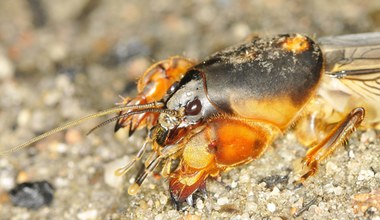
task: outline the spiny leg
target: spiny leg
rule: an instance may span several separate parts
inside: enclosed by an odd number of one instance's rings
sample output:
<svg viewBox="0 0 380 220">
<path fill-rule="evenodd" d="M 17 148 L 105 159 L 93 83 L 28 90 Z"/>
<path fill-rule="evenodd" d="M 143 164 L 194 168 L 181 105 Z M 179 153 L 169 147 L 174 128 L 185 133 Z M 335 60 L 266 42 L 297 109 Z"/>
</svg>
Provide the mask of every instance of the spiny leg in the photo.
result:
<svg viewBox="0 0 380 220">
<path fill-rule="evenodd" d="M 335 151 L 335 149 L 343 143 L 349 136 L 360 124 L 364 118 L 365 112 L 364 108 L 359 107 L 354 109 L 339 123 L 334 127 L 322 141 L 313 147 L 309 149 L 303 161 L 305 166 L 308 168 L 307 172 L 300 177 L 300 182 L 304 182 L 307 178 L 315 174 L 318 168 L 318 164 Z"/>
<path fill-rule="evenodd" d="M 161 162 L 167 160 L 171 160 L 177 152 L 181 150 L 181 145 L 180 145 L 174 144 L 176 145 L 169 145 L 162 149 L 160 153 L 159 155 L 159 153 L 155 151 L 150 154 L 144 164 L 145 165 L 143 170 L 137 176 L 134 183 L 130 186 L 128 190 L 128 194 L 133 195 L 137 193 L 147 176 L 153 172 L 158 166 Z"/>
<path fill-rule="evenodd" d="M 152 160 L 152 161 L 137 177 L 135 181 L 128 189 L 128 194 L 133 195 L 134 195 L 137 193 L 141 186 L 144 181 L 149 174 L 153 172 L 158 165 L 159 165 L 162 160 L 162 157 L 158 156 Z"/>
<path fill-rule="evenodd" d="M 126 174 L 133 166 L 136 162 L 140 160 L 145 152 L 148 145 L 151 144 L 151 141 L 147 140 L 140 149 L 139 151 L 132 160 L 123 167 L 120 168 L 115 171 L 115 175 L 117 176 L 121 176 Z"/>
</svg>

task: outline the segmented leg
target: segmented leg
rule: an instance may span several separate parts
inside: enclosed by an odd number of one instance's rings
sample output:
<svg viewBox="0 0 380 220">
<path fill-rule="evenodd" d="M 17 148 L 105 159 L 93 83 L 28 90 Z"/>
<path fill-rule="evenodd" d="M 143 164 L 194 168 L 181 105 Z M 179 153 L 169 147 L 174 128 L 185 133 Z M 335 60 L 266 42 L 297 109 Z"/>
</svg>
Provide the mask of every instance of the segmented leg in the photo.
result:
<svg viewBox="0 0 380 220">
<path fill-rule="evenodd" d="M 300 181 L 303 182 L 309 177 L 315 174 L 318 168 L 318 164 L 335 151 L 335 149 L 343 143 L 349 136 L 360 124 L 364 118 L 365 112 L 364 108 L 359 107 L 354 109 L 339 123 L 334 127 L 324 139 L 313 147 L 309 149 L 303 161 L 306 167 L 307 171 L 301 177 Z"/>
<path fill-rule="evenodd" d="M 138 90 L 138 95 L 134 98 L 124 98 L 120 104 L 121 105 L 139 105 L 162 100 L 170 86 L 175 82 L 180 80 L 189 68 L 196 64 L 192 61 L 182 57 L 173 57 L 153 64 L 143 75 L 138 82 L 137 88 Z M 150 127 L 156 124 L 158 113 L 144 113 L 123 118 L 118 120 L 115 126 L 115 132 L 121 128 L 128 127 L 130 136 L 137 129 L 146 126 Z M 127 112 L 120 112 L 119 116 L 123 114 Z"/>
<path fill-rule="evenodd" d="M 151 174 L 162 162 L 164 163 L 164 169 L 170 169 L 170 163 L 172 159 L 177 157 L 176 155 L 182 148 L 180 144 L 172 144 L 174 145 L 169 145 L 162 149 L 161 148 L 161 152 L 155 151 L 152 152 L 144 163 L 144 167 L 141 171 L 137 176 L 134 183 L 129 187 L 128 192 L 131 196 L 137 193 L 147 176 Z M 139 155 L 143 155 L 139 153 L 144 150 L 141 149 L 137 156 L 135 158 L 137 161 Z M 121 168 L 122 171 L 125 168 Z M 169 172 L 165 174 L 169 175 Z M 163 172 L 168 172 L 164 170 Z"/>
<path fill-rule="evenodd" d="M 140 149 L 139 151 L 132 160 L 123 167 L 116 170 L 115 173 L 116 176 L 121 176 L 125 174 L 134 166 L 136 162 L 140 160 L 145 152 L 148 145 L 151 144 L 151 141 L 147 140 Z"/>
</svg>

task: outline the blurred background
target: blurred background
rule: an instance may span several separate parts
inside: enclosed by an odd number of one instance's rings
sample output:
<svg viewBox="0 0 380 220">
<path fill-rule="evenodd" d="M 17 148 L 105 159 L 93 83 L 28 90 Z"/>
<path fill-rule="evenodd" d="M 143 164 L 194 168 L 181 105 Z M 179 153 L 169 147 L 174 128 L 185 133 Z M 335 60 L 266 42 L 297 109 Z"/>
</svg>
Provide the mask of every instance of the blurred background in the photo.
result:
<svg viewBox="0 0 380 220">
<path fill-rule="evenodd" d="M 202 0 L 186 1 L 164 0 L 65 0 L 2 0 L 0 6 L 0 145 L 4 149 L 22 142 L 62 123 L 102 109 L 111 107 L 121 99 L 117 95 L 135 96 L 136 79 L 154 62 L 176 55 L 180 55 L 199 60 L 211 53 L 240 41 L 251 34 L 267 35 L 294 32 L 306 34 L 316 39 L 321 36 L 380 31 L 380 1 L 376 0 L 335 0 L 304 1 L 272 0 Z M 133 175 L 125 177 L 126 183 L 104 177 L 115 168 L 112 162 L 123 157 L 121 165 L 131 158 L 141 141 L 142 133 L 128 140 L 125 134 L 114 135 L 112 125 L 101 129 L 88 137 L 84 136 L 87 130 L 101 120 L 95 121 L 51 137 L 27 149 L 0 159 L 0 215 L 4 219 L 83 219 L 154 218 L 159 219 L 197 217 L 229 218 L 240 219 L 252 217 L 290 217 L 292 208 L 302 206 L 301 198 L 307 202 L 309 194 L 313 194 L 313 186 L 305 190 L 291 192 L 280 190 L 278 197 L 272 198 L 276 211 L 267 210 L 267 200 L 256 196 L 248 207 L 246 188 L 238 181 L 241 170 L 234 171 L 225 178 L 225 184 L 238 184 L 235 195 L 243 195 L 233 199 L 220 184 L 211 183 L 211 193 L 206 202 L 201 201 L 184 213 L 179 213 L 171 208 L 165 180 L 149 179 L 137 197 L 128 196 L 125 188 L 133 179 Z M 55 199 L 51 205 L 37 210 L 30 210 L 13 206 L 6 192 L 18 183 L 37 180 L 47 180 L 56 188 Z M 348 191 L 353 189 L 347 186 L 343 194 L 326 201 L 319 214 L 327 218 L 340 218 L 345 213 L 347 217 L 370 215 L 365 213 L 356 212 L 349 200 L 355 194 Z M 266 162 L 276 153 L 271 151 L 265 160 L 256 164 L 263 177 L 276 173 L 277 166 L 268 166 Z M 372 182 L 355 190 L 358 194 L 364 187 L 369 192 L 375 188 L 376 182 Z M 287 154 L 293 154 L 289 160 L 297 155 L 301 157 L 304 151 L 301 147 Z M 247 183 L 257 185 L 258 180 L 248 174 L 252 181 Z M 329 206 L 338 202 L 346 203 L 333 209 Z M 365 135 L 377 141 L 376 132 Z M 316 216 L 315 212 L 309 211 L 304 214 L 309 217 Z M 288 164 L 279 168 L 286 174 Z M 230 201 L 226 203 L 219 198 L 226 198 Z M 287 158 L 280 153 L 279 158 Z M 252 168 L 244 168 L 249 173 Z M 330 183 L 328 179 L 321 185 Z M 319 194 L 325 194 L 323 190 Z"/>
</svg>

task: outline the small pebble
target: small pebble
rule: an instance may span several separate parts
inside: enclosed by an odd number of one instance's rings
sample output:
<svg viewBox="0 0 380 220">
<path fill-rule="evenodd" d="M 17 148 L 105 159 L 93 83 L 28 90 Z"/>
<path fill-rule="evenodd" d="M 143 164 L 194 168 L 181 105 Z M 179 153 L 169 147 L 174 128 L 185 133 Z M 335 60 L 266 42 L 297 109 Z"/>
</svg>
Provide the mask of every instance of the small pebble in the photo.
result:
<svg viewBox="0 0 380 220">
<path fill-rule="evenodd" d="M 74 129 L 71 129 L 67 130 L 67 131 L 65 135 L 65 141 L 70 145 L 76 144 L 77 143 L 81 141 L 82 139 L 82 132 L 78 131 L 80 130 Z"/>
<path fill-rule="evenodd" d="M 248 36 L 252 33 L 248 25 L 244 23 L 239 22 L 241 23 L 236 23 L 236 24 L 232 26 L 232 32 L 235 36 L 235 37 L 239 39 L 240 38 L 242 39 Z"/>
<path fill-rule="evenodd" d="M 249 181 L 250 180 L 250 176 L 248 174 L 244 174 L 240 176 L 239 181 L 243 183 L 245 183 Z"/>
<path fill-rule="evenodd" d="M 276 205 L 273 203 L 268 203 L 267 206 L 268 211 L 272 212 L 272 213 L 276 211 Z"/>
<path fill-rule="evenodd" d="M 77 215 L 78 219 L 83 220 L 88 220 L 97 219 L 98 215 L 98 211 L 94 209 L 90 209 L 92 210 L 88 210 L 78 213 Z"/>
<path fill-rule="evenodd" d="M 55 151 L 62 154 L 67 152 L 68 148 L 68 146 L 66 144 L 62 143 L 57 143 L 55 147 Z"/>
<path fill-rule="evenodd" d="M 29 181 L 30 178 L 28 174 L 24 171 L 20 171 L 17 175 L 16 180 L 17 183 L 21 183 Z"/>
<path fill-rule="evenodd" d="M 168 197 L 162 194 L 161 193 L 159 200 L 161 204 L 161 205 L 165 205 L 168 201 Z"/>
<path fill-rule="evenodd" d="M 280 193 L 280 191 L 278 187 L 274 187 L 271 193 L 271 195 L 276 196 L 274 195 L 279 195 Z"/>
<path fill-rule="evenodd" d="M 22 109 L 18 115 L 17 120 L 17 124 L 22 127 L 27 126 L 30 121 L 31 117 L 31 113 L 30 110 L 26 109 Z"/>
<path fill-rule="evenodd" d="M 230 186 L 232 188 L 236 188 L 238 184 L 237 183 L 236 181 L 233 181 Z"/>
<path fill-rule="evenodd" d="M 43 100 L 44 104 L 47 106 L 52 107 L 57 104 L 59 103 L 59 102 L 62 98 L 62 94 L 56 90 L 52 91 L 50 91 L 45 94 L 44 93 Z"/>
<path fill-rule="evenodd" d="M 128 163 L 129 159 L 128 157 L 125 157 L 118 159 L 106 164 L 104 167 L 105 172 L 104 173 L 104 180 L 106 184 L 112 187 L 117 188 L 121 187 L 124 179 L 123 176 L 116 176 L 115 173 L 116 170 L 124 166 Z"/>
<path fill-rule="evenodd" d="M 379 180 L 380 180 L 380 172 L 378 172 L 375 174 L 375 178 Z"/>
<path fill-rule="evenodd" d="M 368 130 L 361 135 L 360 140 L 363 143 L 375 142 L 373 141 L 376 140 L 376 132 L 374 130 L 370 129 L 371 130 Z"/>
<path fill-rule="evenodd" d="M 197 209 L 202 210 L 204 208 L 204 204 L 202 200 L 200 199 L 199 198 L 196 202 L 196 205 Z"/>
<path fill-rule="evenodd" d="M 26 182 L 18 185 L 13 189 L 9 193 L 12 202 L 14 206 L 17 206 L 32 209 L 38 209 L 46 205 L 50 205 L 53 200 L 54 196 L 54 190 L 51 184 L 46 181 L 41 181 L 39 182 Z"/>
<path fill-rule="evenodd" d="M 141 209 L 146 210 L 148 209 L 148 203 L 147 205 L 146 201 L 142 200 L 140 202 L 139 200 L 139 205 Z"/>
<path fill-rule="evenodd" d="M 219 198 L 217 201 L 217 204 L 221 206 L 227 204 L 229 202 L 228 198 L 225 197 L 221 197 L 223 198 Z"/>
<path fill-rule="evenodd" d="M 243 213 L 241 216 L 241 220 L 250 220 L 250 217 L 248 213 Z"/>
<path fill-rule="evenodd" d="M 3 175 L 0 177 L 1 181 L 0 179 L 0 184 L 1 188 L 5 190 L 9 190 L 14 187 L 15 183 L 15 182 L 14 178 L 13 178 L 9 176 L 3 176 Z"/>
<path fill-rule="evenodd" d="M 250 202 L 246 204 L 246 211 L 251 212 L 255 212 L 257 210 L 258 206 L 257 204 L 253 202 Z"/>
<path fill-rule="evenodd" d="M 15 174 L 13 169 L 2 169 L 0 173 L 0 188 L 5 190 L 9 190 L 15 187 L 16 182 L 15 181 L 15 177 L 14 179 Z"/>
<path fill-rule="evenodd" d="M 358 181 L 365 181 L 370 179 L 373 178 L 375 174 L 374 173 L 372 170 L 362 170 L 359 172 L 358 179 L 357 177 Z"/>
<path fill-rule="evenodd" d="M 354 159 L 355 158 L 355 154 L 351 149 L 348 154 L 351 159 Z"/>
<path fill-rule="evenodd" d="M 149 207 L 153 207 L 153 200 L 149 199 L 147 203 Z"/>
<path fill-rule="evenodd" d="M 332 175 L 338 171 L 339 170 L 337 165 L 334 163 L 330 161 L 329 160 L 326 164 L 326 173 L 330 175 Z"/>
<path fill-rule="evenodd" d="M 162 214 L 157 214 L 154 219 L 157 220 L 162 220 L 163 218 Z"/>
<path fill-rule="evenodd" d="M 3 79 L 10 78 L 14 75 L 15 69 L 15 68 L 12 62 L 0 51 L 0 80 Z"/>
</svg>

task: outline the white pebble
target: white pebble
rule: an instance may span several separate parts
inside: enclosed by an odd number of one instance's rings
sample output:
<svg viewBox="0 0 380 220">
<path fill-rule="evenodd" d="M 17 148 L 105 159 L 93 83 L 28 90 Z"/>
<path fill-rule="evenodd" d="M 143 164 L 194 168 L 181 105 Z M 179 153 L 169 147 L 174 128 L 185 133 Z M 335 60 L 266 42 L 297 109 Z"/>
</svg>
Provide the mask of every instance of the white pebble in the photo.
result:
<svg viewBox="0 0 380 220">
<path fill-rule="evenodd" d="M 253 202 L 250 202 L 246 204 L 246 206 L 245 210 L 249 212 L 255 212 L 257 210 L 258 206 L 257 204 Z"/>
<path fill-rule="evenodd" d="M 2 172 L 0 175 L 0 187 L 5 190 L 9 190 L 13 188 L 15 185 L 15 180 L 13 176 L 15 174 L 11 172 Z"/>
<path fill-rule="evenodd" d="M 230 186 L 232 187 L 230 188 L 236 188 L 237 184 L 237 182 L 235 181 L 233 181 Z"/>
<path fill-rule="evenodd" d="M 334 163 L 330 161 L 329 160 L 326 164 L 326 173 L 330 175 L 331 175 L 337 172 L 338 170 L 338 166 Z"/>
<path fill-rule="evenodd" d="M 337 195 L 341 195 L 343 191 L 343 188 L 339 186 L 335 187 L 334 186 L 333 184 L 329 183 L 330 184 L 326 184 L 324 188 L 325 188 L 327 193 L 329 193 Z"/>
<path fill-rule="evenodd" d="M 98 211 L 94 209 L 90 210 L 88 210 L 81 212 L 77 214 L 78 219 L 83 220 L 87 220 L 96 219 L 98 216 Z"/>
<path fill-rule="evenodd" d="M 62 98 L 62 94 L 59 92 L 55 90 L 54 91 L 50 91 L 44 95 L 43 100 L 45 105 L 50 106 L 52 106 L 58 103 Z"/>
<path fill-rule="evenodd" d="M 268 203 L 267 206 L 268 211 L 273 212 L 271 213 L 275 212 L 276 208 L 276 205 L 273 203 Z"/>
<path fill-rule="evenodd" d="M 352 159 L 355 158 L 355 155 L 353 151 L 351 150 L 350 150 L 348 155 L 350 155 L 348 156 Z"/>
<path fill-rule="evenodd" d="M 375 178 L 380 180 L 380 173 L 378 172 L 375 174 Z"/>
<path fill-rule="evenodd" d="M 18 125 L 20 125 L 22 127 L 28 125 L 30 122 L 31 116 L 31 112 L 29 110 L 25 109 L 24 109 L 18 114 L 17 121 Z"/>
<path fill-rule="evenodd" d="M 217 204 L 220 205 L 224 205 L 228 203 L 229 202 L 228 198 L 224 197 L 221 198 L 220 197 L 217 201 Z"/>
<path fill-rule="evenodd" d="M 66 152 L 67 152 L 67 150 L 68 146 L 66 144 L 62 143 L 57 143 L 56 150 L 58 153 L 62 153 L 62 154 Z"/>
<path fill-rule="evenodd" d="M 153 207 L 153 203 L 154 204 L 152 199 L 149 199 L 147 203 L 149 207 Z"/>
<path fill-rule="evenodd" d="M 159 200 L 161 205 L 165 205 L 167 203 L 168 199 L 168 197 L 162 194 L 161 193 Z"/>
<path fill-rule="evenodd" d="M 121 187 L 123 182 L 123 176 L 116 176 L 114 171 L 126 165 L 128 162 L 130 158 L 129 158 L 125 156 L 125 157 L 118 159 L 106 164 L 104 167 L 105 172 L 104 173 L 104 179 L 106 184 L 112 187 L 117 188 Z"/>
<path fill-rule="evenodd" d="M 343 188 L 339 186 L 338 186 L 334 188 L 334 191 L 335 195 L 342 195 L 343 191 Z"/>
<path fill-rule="evenodd" d="M 280 191 L 277 187 L 274 187 L 271 193 L 271 195 L 276 196 L 274 195 L 279 195 Z"/>
<path fill-rule="evenodd" d="M 163 218 L 162 214 L 157 214 L 154 219 L 157 220 L 162 220 Z"/>
<path fill-rule="evenodd" d="M 243 213 L 241 216 L 241 220 L 250 220 L 250 217 L 248 213 Z"/>
<path fill-rule="evenodd" d="M 363 133 L 360 139 L 362 143 L 370 142 L 374 142 L 376 139 L 376 132 L 373 130 L 368 130 L 364 133 Z"/>
<path fill-rule="evenodd" d="M 2 79 L 11 78 L 14 74 L 15 70 L 14 66 L 10 60 L 2 53 L 4 51 L 0 51 L 0 79 Z"/>
<path fill-rule="evenodd" d="M 68 52 L 66 45 L 65 47 L 65 44 L 57 42 L 53 42 L 49 47 L 49 51 L 48 51 L 51 58 L 53 60 L 56 62 L 63 60 L 67 55 L 67 51 Z"/>
<path fill-rule="evenodd" d="M 356 178 L 360 181 L 363 181 L 368 180 L 374 177 L 375 174 L 374 173 L 372 170 L 361 170 L 359 173 L 358 178 Z"/>
<path fill-rule="evenodd" d="M 204 204 L 202 200 L 200 199 L 198 199 L 196 203 L 196 205 L 197 209 L 202 210 L 204 208 Z"/>
<path fill-rule="evenodd" d="M 241 175 L 239 179 L 240 182 L 244 183 L 249 182 L 250 178 L 251 177 L 247 174 L 243 174 L 245 175 Z"/>
</svg>

